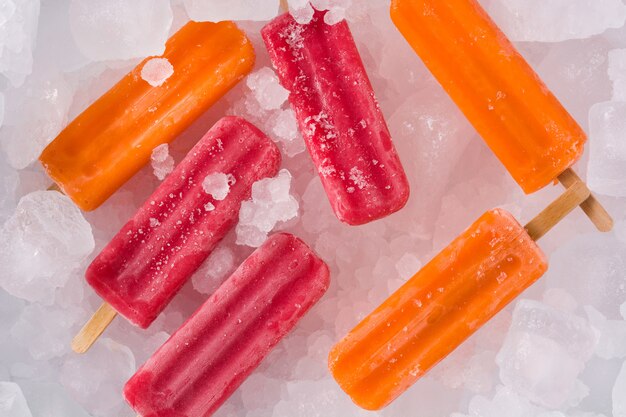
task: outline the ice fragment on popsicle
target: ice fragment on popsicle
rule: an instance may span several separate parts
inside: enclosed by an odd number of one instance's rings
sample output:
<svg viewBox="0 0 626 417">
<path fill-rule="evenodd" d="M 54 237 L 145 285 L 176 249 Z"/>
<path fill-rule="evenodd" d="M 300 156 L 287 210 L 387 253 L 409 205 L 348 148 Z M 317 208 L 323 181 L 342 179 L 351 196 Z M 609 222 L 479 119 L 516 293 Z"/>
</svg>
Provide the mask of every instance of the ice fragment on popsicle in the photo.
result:
<svg viewBox="0 0 626 417">
<path fill-rule="evenodd" d="M 356 327 L 330 351 L 329 364 L 332 374 L 344 391 L 348 393 L 356 404 L 366 409 L 375 410 L 386 406 L 472 334 L 526 288 L 543 275 L 547 268 L 546 257 L 521 225 L 507 211 L 497 209 L 487 212 Z"/>
<path fill-rule="evenodd" d="M 289 234 L 277 234 L 272 236 L 246 260 L 196 312 L 139 370 L 125 386 L 124 395 L 132 407 L 143 416 L 207 417 L 213 414 L 259 364 L 269 352 L 296 324 L 321 297 L 329 286 L 329 271 L 327 265 L 301 240 Z"/>
<path fill-rule="evenodd" d="M 253 182 L 275 175 L 280 163 L 279 151 L 270 139 L 255 127 L 241 118 L 225 117 L 219 121 L 198 143 L 90 265 L 86 273 L 87 280 L 102 298 L 133 323 L 143 328 L 148 327 L 229 230 L 236 224 L 241 203 L 250 196 Z M 217 173 L 230 179 L 228 193 L 217 197 L 204 191 L 204 179 Z"/>
<path fill-rule="evenodd" d="M 561 173 L 573 165 L 581 156 L 586 140 L 585 133 L 481 7 L 476 0 L 392 0 L 391 17 L 400 31 L 510 173 L 526 193 L 534 192 L 554 181 Z"/>
<path fill-rule="evenodd" d="M 146 66 L 155 62 L 155 58 L 148 58 L 138 66 L 70 123 L 44 151 L 40 158 L 43 166 L 62 191 L 70 197 L 84 210 L 93 210 L 101 204 L 150 160 L 152 150 L 159 145 L 172 141 L 251 70 L 255 59 L 253 47 L 242 31 L 232 22 L 210 23 L 189 22 L 168 40 L 163 58 L 172 66 L 173 73 L 169 75 L 169 71 L 147 77 L 161 86 L 153 86 L 141 77 L 151 72 Z"/>
<path fill-rule="evenodd" d="M 409 185 L 386 124 L 347 23 L 343 21 L 331 26 L 324 22 L 324 13 L 317 11 L 309 24 L 298 24 L 290 14 L 280 16 L 263 28 L 262 35 L 282 85 L 290 92 L 289 99 L 297 117 L 298 123 L 334 211 L 340 220 L 353 225 L 363 224 L 386 216 L 402 208 L 409 197 Z"/>
</svg>

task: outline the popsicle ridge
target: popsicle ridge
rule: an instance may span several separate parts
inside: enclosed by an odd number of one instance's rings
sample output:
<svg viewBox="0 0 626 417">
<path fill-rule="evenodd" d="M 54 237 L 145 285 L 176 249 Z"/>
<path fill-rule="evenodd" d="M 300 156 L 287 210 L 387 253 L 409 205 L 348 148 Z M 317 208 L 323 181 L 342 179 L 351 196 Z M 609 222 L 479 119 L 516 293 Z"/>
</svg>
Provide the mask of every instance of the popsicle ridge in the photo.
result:
<svg viewBox="0 0 626 417">
<path fill-rule="evenodd" d="M 331 26 L 324 22 L 325 12 L 316 11 L 311 22 L 306 25 L 298 24 L 289 13 L 280 16 L 263 28 L 262 34 L 282 85 L 290 92 L 289 99 L 298 119 L 299 126 L 333 208 L 339 219 L 353 225 L 366 223 L 386 216 L 400 209 L 405 205 L 409 195 L 409 186 L 400 161 L 393 145 L 389 131 L 373 91 L 347 23 L 343 21 Z"/>
<path fill-rule="evenodd" d="M 250 197 L 252 184 L 259 179 L 275 175 L 280 163 L 280 154 L 274 143 L 255 127 L 241 118 L 225 117 L 219 121 L 189 153 L 185 161 L 176 168 L 105 248 L 87 269 L 86 278 L 99 295 L 133 323 L 144 328 L 151 323 L 237 220 L 241 201 Z M 216 173 L 229 175 L 230 189 L 224 200 L 218 200 L 204 190 L 202 183 L 207 176 Z"/>
<path fill-rule="evenodd" d="M 127 400 L 135 410 L 145 415 L 187 417 L 210 416 L 258 365 L 269 351 L 323 295 L 329 284 L 329 272 L 327 266 L 299 238 L 286 234 L 272 235 L 261 248 L 254 252 L 204 304 L 153 356 L 128 382 L 124 391 Z"/>
</svg>

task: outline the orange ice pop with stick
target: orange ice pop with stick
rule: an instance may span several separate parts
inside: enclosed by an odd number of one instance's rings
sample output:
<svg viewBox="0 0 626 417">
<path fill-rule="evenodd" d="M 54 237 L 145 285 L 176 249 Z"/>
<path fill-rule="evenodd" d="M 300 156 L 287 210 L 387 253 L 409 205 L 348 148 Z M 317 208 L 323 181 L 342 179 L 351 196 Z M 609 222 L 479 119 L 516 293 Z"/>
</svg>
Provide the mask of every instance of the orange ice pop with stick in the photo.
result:
<svg viewBox="0 0 626 417">
<path fill-rule="evenodd" d="M 579 179 L 571 167 L 583 153 L 586 134 L 482 8 L 476 0 L 392 0 L 391 15 L 394 23 L 422 60 L 525 192 L 532 193 L 559 179 L 567 188 Z M 609 231 L 612 226 L 612 219 L 594 197 L 590 196 L 581 206 L 600 231 Z"/>
<path fill-rule="evenodd" d="M 544 274 L 547 269 L 547 259 L 535 242 L 591 194 L 583 182 L 577 182 L 524 228 L 508 212 L 498 209 L 487 212 L 358 325 L 330 351 L 329 366 L 335 379 L 356 404 L 368 410 L 380 409 L 389 404 L 436 364 L 449 354 L 493 316 Z"/>
<path fill-rule="evenodd" d="M 99 206 L 148 162 L 153 149 L 160 144 L 171 142 L 250 71 L 254 64 L 255 56 L 253 47 L 243 32 L 233 22 L 208 23 L 189 22 L 168 40 L 163 58 L 167 59 L 173 68 L 174 73 L 159 86 L 152 86 L 142 78 L 141 71 L 150 58 L 141 63 L 68 125 L 42 153 L 40 161 L 59 189 L 70 197 L 83 210 L 93 210 Z"/>
</svg>

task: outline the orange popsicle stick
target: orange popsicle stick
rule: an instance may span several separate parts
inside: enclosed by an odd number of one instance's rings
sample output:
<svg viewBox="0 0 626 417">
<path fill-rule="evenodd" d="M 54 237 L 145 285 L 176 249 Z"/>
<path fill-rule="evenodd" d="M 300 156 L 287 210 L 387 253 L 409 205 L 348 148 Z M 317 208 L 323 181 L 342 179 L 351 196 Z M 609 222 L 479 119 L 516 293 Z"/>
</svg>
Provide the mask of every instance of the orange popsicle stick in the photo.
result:
<svg viewBox="0 0 626 417">
<path fill-rule="evenodd" d="M 508 39 L 475 0 L 392 0 L 391 15 L 395 24 L 426 65 L 526 193 L 537 191 L 550 183 L 578 160 L 583 151 L 586 135 L 577 123 L 545 85 Z"/>
<path fill-rule="evenodd" d="M 173 140 L 252 69 L 255 58 L 254 49 L 244 33 L 232 22 L 210 23 L 189 22 L 168 40 L 164 55 L 174 68 L 174 74 L 159 87 L 153 87 L 141 78 L 141 70 L 149 58 L 140 64 L 68 125 L 40 156 L 41 163 L 60 189 L 85 210 L 93 210 L 100 205 L 149 161 L 153 148 Z"/>
<path fill-rule="evenodd" d="M 512 300 L 544 274 L 547 269 L 547 259 L 535 242 L 589 196 L 589 189 L 581 182 L 577 182 L 533 220 L 523 227 L 505 210 L 493 210 L 486 213 L 358 325 L 332 349 L 329 358 L 329 367 L 335 379 L 358 406 L 371 410 L 382 409 L 451 352 Z"/>
</svg>

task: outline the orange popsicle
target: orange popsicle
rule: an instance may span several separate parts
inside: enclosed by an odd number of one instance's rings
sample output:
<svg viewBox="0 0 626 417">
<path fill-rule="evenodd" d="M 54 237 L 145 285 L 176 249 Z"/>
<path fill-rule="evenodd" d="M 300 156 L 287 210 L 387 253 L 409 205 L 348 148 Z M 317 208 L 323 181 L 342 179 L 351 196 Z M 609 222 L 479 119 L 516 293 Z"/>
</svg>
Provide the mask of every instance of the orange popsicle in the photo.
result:
<svg viewBox="0 0 626 417">
<path fill-rule="evenodd" d="M 334 377 L 357 405 L 368 410 L 380 409 L 390 403 L 426 372 L 452 351 L 521 292 L 543 275 L 547 268 L 546 257 L 525 229 L 506 211 L 498 209 L 487 212 L 358 325 L 330 351 L 329 366 Z"/>
<path fill-rule="evenodd" d="M 392 0 L 391 15 L 396 26 L 510 173 L 526 193 L 537 191 L 553 181 L 580 158 L 586 141 L 585 133 L 481 7 L 476 0 Z"/>
<path fill-rule="evenodd" d="M 244 33 L 232 22 L 210 23 L 189 22 L 168 40 L 163 58 L 167 59 L 175 71 L 161 86 L 153 87 L 141 77 L 141 70 L 148 59 L 141 63 L 68 125 L 42 153 L 40 160 L 48 173 L 62 191 L 84 210 L 93 210 L 100 205 L 149 161 L 153 148 L 173 140 L 252 69 L 255 58 L 254 49 Z"/>
</svg>

